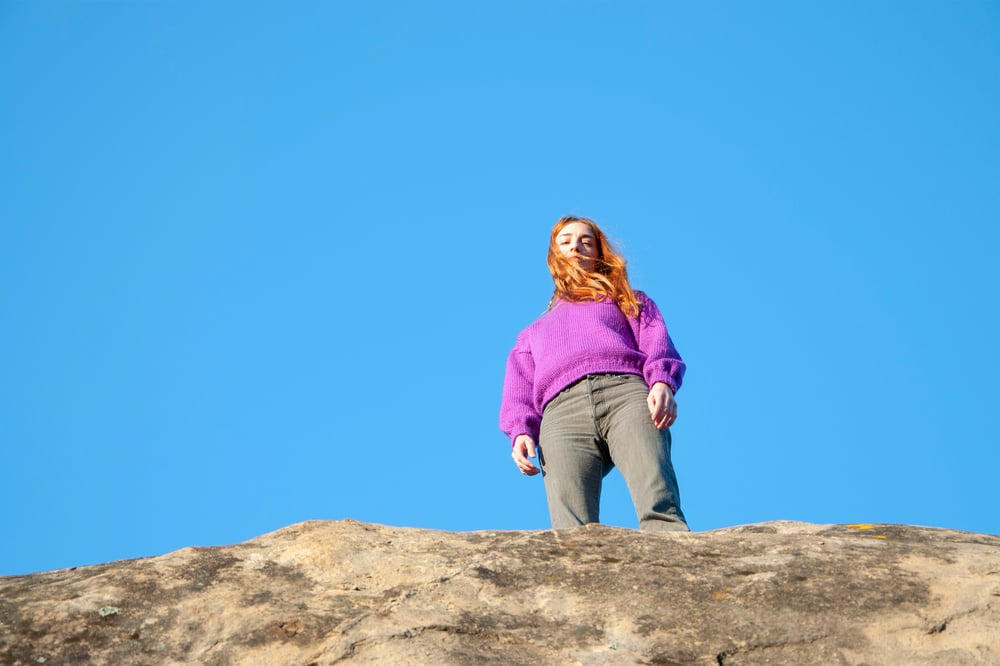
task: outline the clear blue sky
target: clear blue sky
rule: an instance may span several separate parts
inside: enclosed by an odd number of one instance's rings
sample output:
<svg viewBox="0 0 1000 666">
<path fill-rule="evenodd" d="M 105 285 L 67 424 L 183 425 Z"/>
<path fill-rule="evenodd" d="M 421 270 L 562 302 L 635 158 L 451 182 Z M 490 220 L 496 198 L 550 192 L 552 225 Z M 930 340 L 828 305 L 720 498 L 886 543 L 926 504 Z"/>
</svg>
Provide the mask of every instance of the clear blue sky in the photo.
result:
<svg viewBox="0 0 1000 666">
<path fill-rule="evenodd" d="M 0 443 L 3 465 L 0 576 L 164 553 L 187 546 L 235 543 L 305 519 L 341 519 L 450 530 L 548 528 L 542 480 L 519 475 L 496 423 L 504 361 L 518 331 L 543 311 L 552 287 L 543 259 L 550 225 L 564 213 L 584 214 L 600 221 L 628 258 L 633 284 L 656 298 L 688 367 L 673 450 L 686 512 L 695 531 L 768 520 L 910 523 L 999 534 L 997 387 L 1000 374 L 1000 5 L 993 2 L 239 2 L 11 2 L 0 4 Z M 614 472 L 604 493 L 603 522 L 629 527 L 637 524 L 623 484 Z"/>
</svg>

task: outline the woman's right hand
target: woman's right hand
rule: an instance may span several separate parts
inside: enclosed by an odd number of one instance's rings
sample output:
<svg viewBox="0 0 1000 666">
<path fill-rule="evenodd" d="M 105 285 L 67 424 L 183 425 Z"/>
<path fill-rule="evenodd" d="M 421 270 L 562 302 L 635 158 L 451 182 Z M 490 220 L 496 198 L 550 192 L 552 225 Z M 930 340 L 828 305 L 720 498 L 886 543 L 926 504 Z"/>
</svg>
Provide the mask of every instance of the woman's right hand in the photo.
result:
<svg viewBox="0 0 1000 666">
<path fill-rule="evenodd" d="M 541 470 L 532 463 L 528 458 L 537 458 L 537 453 L 535 441 L 529 435 L 523 434 L 515 438 L 512 454 L 512 458 L 522 474 L 531 476 L 538 474 Z"/>
</svg>

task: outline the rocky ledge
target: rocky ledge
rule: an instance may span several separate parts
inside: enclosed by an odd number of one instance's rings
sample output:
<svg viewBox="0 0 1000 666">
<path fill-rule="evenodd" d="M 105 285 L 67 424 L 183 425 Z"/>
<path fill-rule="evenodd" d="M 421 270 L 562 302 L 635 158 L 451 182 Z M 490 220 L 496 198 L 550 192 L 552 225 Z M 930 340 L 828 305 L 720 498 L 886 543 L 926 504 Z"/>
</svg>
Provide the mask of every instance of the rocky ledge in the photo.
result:
<svg viewBox="0 0 1000 666">
<path fill-rule="evenodd" d="M 754 664 L 1000 664 L 1000 536 L 899 525 L 818 525 L 789 522 L 764 523 L 697 533 L 650 534 L 596 525 L 561 531 L 455 533 L 347 522 L 304 522 L 234 546 L 185 549 L 158 557 L 0 579 L 0 664 L 332 664 L 340 662 L 410 664 Z"/>
</svg>

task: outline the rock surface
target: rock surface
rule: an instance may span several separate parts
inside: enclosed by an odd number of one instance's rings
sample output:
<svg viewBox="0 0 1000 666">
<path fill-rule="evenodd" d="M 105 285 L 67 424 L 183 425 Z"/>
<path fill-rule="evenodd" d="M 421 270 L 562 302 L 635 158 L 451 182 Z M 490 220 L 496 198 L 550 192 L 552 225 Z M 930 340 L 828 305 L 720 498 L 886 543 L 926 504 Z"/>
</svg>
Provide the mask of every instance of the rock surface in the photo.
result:
<svg viewBox="0 0 1000 666">
<path fill-rule="evenodd" d="M 339 662 L 409 664 L 761 664 L 1000 664 L 1000 536 L 897 525 L 817 525 L 779 521 L 696 533 L 653 534 L 595 525 L 563 531 L 453 533 L 348 522 L 305 522 L 234 546 L 185 549 L 158 557 L 0 579 L 0 664 L 334 664 Z"/>
</svg>

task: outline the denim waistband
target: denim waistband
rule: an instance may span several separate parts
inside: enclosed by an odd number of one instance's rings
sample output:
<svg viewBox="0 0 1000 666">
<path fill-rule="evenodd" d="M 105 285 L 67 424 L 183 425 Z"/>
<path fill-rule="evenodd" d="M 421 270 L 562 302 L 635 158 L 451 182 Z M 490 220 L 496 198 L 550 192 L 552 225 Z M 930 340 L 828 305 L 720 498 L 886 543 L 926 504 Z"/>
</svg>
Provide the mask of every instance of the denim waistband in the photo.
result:
<svg viewBox="0 0 1000 666">
<path fill-rule="evenodd" d="M 570 384 L 560 391 L 561 394 L 579 385 L 586 380 L 610 378 L 620 378 L 624 379 L 633 377 L 641 381 L 646 381 L 640 376 L 632 373 L 614 372 L 605 372 L 603 373 L 590 373 L 581 377 Z"/>
</svg>

